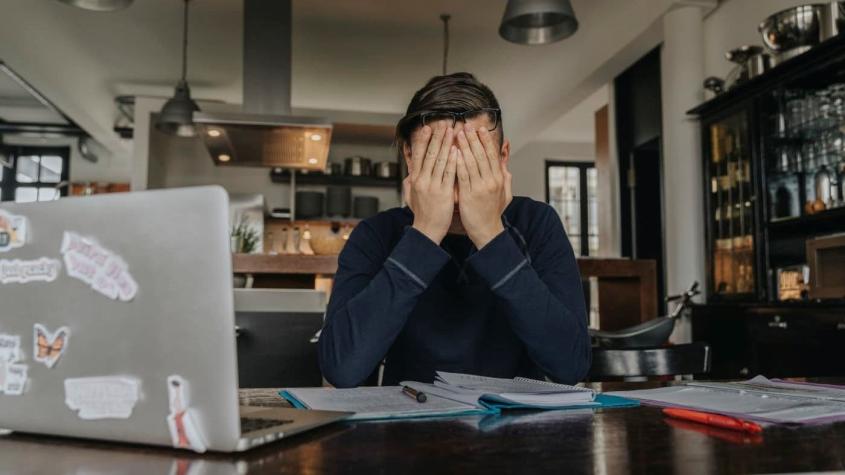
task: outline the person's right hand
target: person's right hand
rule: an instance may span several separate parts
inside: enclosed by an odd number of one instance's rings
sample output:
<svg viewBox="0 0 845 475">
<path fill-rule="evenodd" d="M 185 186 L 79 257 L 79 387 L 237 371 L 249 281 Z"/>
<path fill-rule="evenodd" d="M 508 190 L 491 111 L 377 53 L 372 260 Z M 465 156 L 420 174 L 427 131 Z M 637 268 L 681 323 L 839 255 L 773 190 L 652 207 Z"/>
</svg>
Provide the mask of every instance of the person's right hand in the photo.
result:
<svg viewBox="0 0 845 475">
<path fill-rule="evenodd" d="M 425 126 L 412 136 L 411 152 L 412 156 L 409 176 L 403 181 L 403 189 L 406 202 L 414 214 L 413 227 L 425 235 L 438 245 L 448 232 L 454 212 L 454 190 L 456 170 L 457 148 L 453 145 L 454 129 L 444 123 L 438 123 L 433 127 Z"/>
</svg>

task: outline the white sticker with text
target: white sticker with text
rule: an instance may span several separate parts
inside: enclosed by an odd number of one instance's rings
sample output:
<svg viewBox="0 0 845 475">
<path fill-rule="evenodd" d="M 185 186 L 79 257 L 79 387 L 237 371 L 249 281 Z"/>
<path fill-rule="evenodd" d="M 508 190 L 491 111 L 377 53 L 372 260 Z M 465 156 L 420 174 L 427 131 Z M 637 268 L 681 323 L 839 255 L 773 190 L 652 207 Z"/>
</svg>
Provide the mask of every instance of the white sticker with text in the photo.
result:
<svg viewBox="0 0 845 475">
<path fill-rule="evenodd" d="M 59 260 L 43 257 L 42 258 L 33 260 L 24 260 L 16 259 L 12 260 L 4 259 L 0 259 L 0 284 L 19 283 L 23 284 L 36 281 L 45 282 L 53 282 L 58 276 L 62 267 Z"/>
<path fill-rule="evenodd" d="M 138 291 L 138 285 L 129 272 L 128 266 L 122 258 L 111 251 L 103 247 L 93 238 L 85 237 L 67 230 L 64 234 L 61 249 L 67 273 L 70 277 L 80 280 L 97 292 L 113 300 L 130 301 L 135 297 Z"/>
<path fill-rule="evenodd" d="M 78 411 L 78 416 L 82 419 L 88 420 L 109 419 L 126 419 L 130 417 L 135 406 L 140 397 L 140 381 L 134 378 L 122 376 L 106 377 L 69 378 L 64 380 L 65 396 L 65 403 L 71 410 Z"/>
</svg>

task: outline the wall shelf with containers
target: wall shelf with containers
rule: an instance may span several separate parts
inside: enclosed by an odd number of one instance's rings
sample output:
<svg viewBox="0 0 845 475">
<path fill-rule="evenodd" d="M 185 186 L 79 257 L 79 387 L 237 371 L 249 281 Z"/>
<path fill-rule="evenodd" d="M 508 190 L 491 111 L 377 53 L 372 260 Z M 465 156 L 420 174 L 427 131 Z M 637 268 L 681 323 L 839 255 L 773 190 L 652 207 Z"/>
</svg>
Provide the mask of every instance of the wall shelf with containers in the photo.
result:
<svg viewBox="0 0 845 475">
<path fill-rule="evenodd" d="M 708 302 L 766 302 L 778 304 L 822 304 L 813 295 L 814 275 L 810 270 L 819 262 L 809 252 L 810 244 L 845 232 L 845 36 L 839 35 L 710 100 L 690 111 L 701 120 L 704 164 L 707 246 Z M 844 289 L 840 299 L 825 299 L 825 304 L 845 303 Z M 827 255 L 842 259 L 845 249 Z"/>
</svg>

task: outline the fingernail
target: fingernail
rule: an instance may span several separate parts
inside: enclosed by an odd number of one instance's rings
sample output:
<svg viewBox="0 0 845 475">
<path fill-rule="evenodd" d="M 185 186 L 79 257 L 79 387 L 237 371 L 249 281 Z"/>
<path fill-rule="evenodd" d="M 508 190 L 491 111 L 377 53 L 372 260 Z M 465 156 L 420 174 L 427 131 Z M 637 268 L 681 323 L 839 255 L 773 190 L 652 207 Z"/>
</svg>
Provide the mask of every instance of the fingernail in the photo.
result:
<svg viewBox="0 0 845 475">
<path fill-rule="evenodd" d="M 465 134 L 463 130 L 462 130 L 458 132 L 458 135 L 462 138 L 466 137 L 465 136 Z"/>
</svg>

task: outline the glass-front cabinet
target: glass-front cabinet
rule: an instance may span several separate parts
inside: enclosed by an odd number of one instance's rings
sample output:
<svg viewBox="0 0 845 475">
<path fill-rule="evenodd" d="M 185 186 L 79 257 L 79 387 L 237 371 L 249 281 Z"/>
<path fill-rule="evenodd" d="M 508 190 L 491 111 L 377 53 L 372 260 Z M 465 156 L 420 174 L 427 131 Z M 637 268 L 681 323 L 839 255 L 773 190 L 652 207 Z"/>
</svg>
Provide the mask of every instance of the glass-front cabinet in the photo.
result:
<svg viewBox="0 0 845 475">
<path fill-rule="evenodd" d="M 706 124 L 708 142 L 705 148 L 707 154 L 705 172 L 708 179 L 708 193 L 706 201 L 706 216 L 709 233 L 708 245 L 710 269 L 709 286 L 711 297 L 729 297 L 753 296 L 756 291 L 756 225 L 755 218 L 757 202 L 752 171 L 752 154 L 749 113 L 745 108 Z"/>
</svg>

